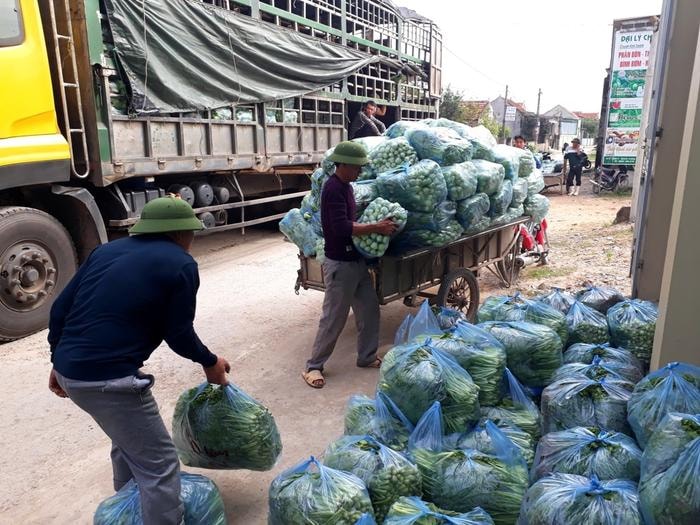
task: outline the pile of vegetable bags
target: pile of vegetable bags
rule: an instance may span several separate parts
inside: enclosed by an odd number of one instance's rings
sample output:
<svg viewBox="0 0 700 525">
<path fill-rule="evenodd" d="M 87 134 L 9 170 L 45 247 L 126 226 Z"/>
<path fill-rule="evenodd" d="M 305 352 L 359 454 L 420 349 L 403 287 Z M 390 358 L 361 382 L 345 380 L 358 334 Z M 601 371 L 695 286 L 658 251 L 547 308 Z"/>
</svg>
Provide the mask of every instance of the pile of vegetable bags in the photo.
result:
<svg viewBox="0 0 700 525">
<path fill-rule="evenodd" d="M 367 239 L 355 238 L 355 245 L 365 257 L 378 257 L 387 252 L 398 253 L 420 248 L 444 246 L 464 235 L 475 235 L 491 227 L 502 225 L 528 214 L 538 221 L 544 219 L 549 209 L 549 200 L 538 193 L 544 188 L 544 180 L 531 152 L 504 145 L 498 145 L 492 134 L 482 126 L 472 127 L 443 118 L 412 122 L 400 121 L 389 127 L 384 136 L 354 139 L 368 150 L 369 164 L 363 168 L 357 182 L 352 183 L 360 223 L 390 218 L 397 222 L 400 230 L 391 237 L 375 234 Z M 333 151 L 332 147 L 326 154 L 320 168 L 312 175 L 312 188 L 298 210 L 292 210 L 280 221 L 280 231 L 306 255 L 323 259 L 323 245 L 320 216 L 320 199 L 323 183 L 335 172 L 335 165 L 327 159 Z"/>
</svg>

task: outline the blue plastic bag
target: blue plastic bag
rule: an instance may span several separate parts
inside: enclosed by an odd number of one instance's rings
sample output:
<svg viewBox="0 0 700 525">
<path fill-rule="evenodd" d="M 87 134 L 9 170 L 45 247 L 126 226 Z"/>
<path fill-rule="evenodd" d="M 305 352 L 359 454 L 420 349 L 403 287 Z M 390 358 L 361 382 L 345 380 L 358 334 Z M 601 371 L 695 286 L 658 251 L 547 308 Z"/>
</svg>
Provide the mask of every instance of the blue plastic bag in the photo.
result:
<svg viewBox="0 0 700 525">
<path fill-rule="evenodd" d="M 639 509 L 639 498 L 636 482 L 625 480 L 599 480 L 595 477 L 590 478 L 578 475 L 556 473 L 542 479 L 535 483 L 527 492 L 517 525 L 582 525 L 586 524 L 605 525 L 644 525 Z"/>
<path fill-rule="evenodd" d="M 636 370 L 643 375 L 643 366 L 633 353 L 625 349 L 616 348 L 607 343 L 597 344 L 577 343 L 569 347 L 564 353 L 564 364 L 577 363 L 591 364 L 596 357 L 600 357 L 605 362 L 616 362 L 623 365 L 631 371 Z"/>
<path fill-rule="evenodd" d="M 432 212 L 413 212 L 409 213 L 405 228 L 407 231 L 426 230 L 437 232 L 441 232 L 455 219 L 457 207 L 455 203 L 451 201 L 444 201 L 437 206 Z"/>
<path fill-rule="evenodd" d="M 477 191 L 479 193 L 484 193 L 490 196 L 496 194 L 501 190 L 505 177 L 505 172 L 503 168 L 500 164 L 495 163 L 484 160 L 474 160 L 472 162 L 477 169 L 477 178 L 478 182 Z"/>
<path fill-rule="evenodd" d="M 513 185 L 510 180 L 506 180 L 503 184 L 498 192 L 490 196 L 489 216 L 493 218 L 505 214 L 510 206 L 513 194 Z"/>
<path fill-rule="evenodd" d="M 413 425 L 390 398 L 379 391 L 374 399 L 361 395 L 351 396 L 346 409 L 344 434 L 349 435 L 370 435 L 383 444 L 395 450 L 402 451 L 406 449 L 409 438 L 414 429 Z"/>
<path fill-rule="evenodd" d="M 445 179 L 448 191 L 448 198 L 452 201 L 458 201 L 466 199 L 472 196 L 476 193 L 477 185 L 477 171 L 475 166 L 470 162 L 465 162 L 441 168 Z"/>
<path fill-rule="evenodd" d="M 315 232 L 311 223 L 306 220 L 299 209 L 295 208 L 287 213 L 279 223 L 279 229 L 289 240 L 298 246 L 305 256 L 310 257 L 316 255 L 319 241 L 323 240 Z"/>
<path fill-rule="evenodd" d="M 466 315 L 462 312 L 453 308 L 437 306 L 432 306 L 432 310 L 437 320 L 439 325 L 442 330 L 449 330 L 455 327 L 460 321 L 464 322 L 468 322 Z"/>
<path fill-rule="evenodd" d="M 181 490 L 180 495 L 185 508 L 184 522 L 188 525 L 226 525 L 226 519 L 223 501 L 215 483 L 204 476 L 180 472 Z M 139 489 L 133 478 L 116 493 L 100 503 L 95 513 L 93 521 L 93 525 L 143 525 Z"/>
<path fill-rule="evenodd" d="M 482 416 L 496 422 L 503 421 L 523 430 L 529 434 L 536 443 L 541 435 L 541 417 L 539 409 L 532 399 L 528 396 L 525 390 L 514 375 L 506 368 L 504 374 L 503 389 L 500 402 L 494 406 L 482 406 Z"/>
<path fill-rule="evenodd" d="M 542 296 L 538 297 L 535 299 L 551 306 L 562 313 L 567 314 L 572 305 L 575 303 L 576 299 L 574 295 L 559 288 L 552 288 L 550 292 Z"/>
<path fill-rule="evenodd" d="M 641 380 L 643 376 L 642 372 L 638 367 L 624 363 L 595 356 L 590 364 L 578 363 L 573 363 L 565 364 L 556 371 L 553 377 L 553 381 L 557 381 L 565 378 L 582 374 L 590 379 L 616 379 L 625 380 L 635 384 Z"/>
<path fill-rule="evenodd" d="M 493 525 L 493 520 L 483 509 L 477 508 L 465 513 L 457 513 L 438 508 L 433 504 L 425 502 L 417 497 L 404 497 L 397 501 L 392 507 L 383 525 L 422 525 L 426 524 L 433 525 Z"/>
<path fill-rule="evenodd" d="M 614 305 L 625 300 L 621 292 L 611 287 L 589 286 L 577 294 L 577 300 L 590 307 L 604 314 Z"/>
<path fill-rule="evenodd" d="M 648 375 L 636 385 L 628 405 L 628 416 L 629 422 L 640 446 L 644 448 L 652 433 L 669 412 L 678 412 L 696 414 L 700 413 L 700 367 L 688 364 L 673 362 Z"/>
<path fill-rule="evenodd" d="M 613 344 L 631 351 L 643 362 L 648 365 L 652 351 L 658 314 L 657 305 L 650 302 L 633 299 L 623 301 L 610 308 L 607 313 L 607 320 L 610 328 L 611 338 Z"/>
<path fill-rule="evenodd" d="M 415 127 L 406 132 L 404 136 L 416 151 L 420 159 L 424 160 L 428 159 L 436 162 L 443 166 L 447 166 L 460 163 L 471 160 L 473 153 L 473 148 L 472 143 L 468 140 L 463 138 L 456 132 L 447 128 L 433 127 L 435 128 Z"/>
<path fill-rule="evenodd" d="M 600 479 L 627 479 L 635 481 L 639 480 L 642 452 L 633 438 L 618 432 L 611 432 L 593 427 L 575 427 L 562 431 L 549 433 L 542 437 L 538 445 L 531 475 L 533 482 L 552 473 L 578 474 L 589 477 L 595 475 Z"/>
<path fill-rule="evenodd" d="M 520 149 L 514 147 L 502 144 L 499 144 L 493 147 L 494 162 L 501 164 L 504 168 L 505 174 L 505 178 L 509 180 L 515 180 L 519 177 L 520 163 Z"/>
<path fill-rule="evenodd" d="M 520 451 L 490 420 L 485 425 L 490 438 L 493 454 L 473 449 L 448 450 L 445 446 L 439 403 L 435 403 L 426 413 L 416 427 L 409 443 L 409 452 L 421 471 L 425 497 L 440 507 L 457 512 L 466 512 L 478 506 L 487 511 L 497 525 L 513 524 L 518 515 L 522 499 L 528 485 L 527 465 Z"/>
<path fill-rule="evenodd" d="M 604 315 L 576 300 L 569 310 L 566 318 L 569 331 L 569 344 L 581 343 L 598 344 L 610 342 L 607 319 Z"/>
<path fill-rule="evenodd" d="M 376 178 L 376 188 L 380 196 L 392 202 L 396 202 L 409 211 L 426 212 L 433 212 L 437 206 L 447 198 L 447 188 L 443 174 L 438 164 L 430 160 L 424 160 L 412 165 L 408 165 L 382 173 Z"/>
<path fill-rule="evenodd" d="M 372 515 L 368 513 L 364 513 L 360 518 L 354 525 L 377 525 L 376 521 Z"/>
<path fill-rule="evenodd" d="M 415 316 L 409 313 L 400 326 L 395 336 L 394 343 L 397 346 L 412 342 L 417 336 L 430 337 L 439 337 L 443 335 L 443 330 L 428 301 L 424 301 L 419 308 Z"/>
<path fill-rule="evenodd" d="M 486 217 L 490 207 L 490 201 L 489 196 L 485 193 L 478 193 L 473 196 L 457 203 L 457 221 L 461 224 L 463 228 L 468 229 L 473 227 Z"/>
<path fill-rule="evenodd" d="M 380 371 L 378 390 L 388 395 L 396 404 L 411 422 L 416 423 L 434 401 L 440 401 L 443 405 L 446 427 L 451 431 L 458 431 L 479 420 L 480 412 L 478 397 L 479 390 L 469 374 L 448 354 L 431 346 L 427 340 L 425 344 L 412 344 L 394 347 L 384 358 Z"/>
<path fill-rule="evenodd" d="M 543 432 L 549 433 L 579 426 L 594 426 L 631 435 L 631 430 L 627 421 L 627 403 L 631 396 L 634 384 L 623 380 L 593 380 L 582 375 L 578 375 L 557 381 L 544 389 L 541 403 L 543 422 Z"/>
<path fill-rule="evenodd" d="M 269 491 L 269 506 L 268 525 L 287 525 L 294 524 L 317 525 L 334 525 L 342 523 L 354 523 L 365 513 L 373 514 L 371 501 L 364 483 L 354 475 L 327 467 L 313 457 L 285 471 L 272 481 Z"/>
<path fill-rule="evenodd" d="M 647 525 L 695 525 L 700 515 L 700 414 L 687 414 L 672 412 L 665 417 L 651 436 L 642 457 L 641 478 L 639 489 L 641 506 Z"/>
</svg>

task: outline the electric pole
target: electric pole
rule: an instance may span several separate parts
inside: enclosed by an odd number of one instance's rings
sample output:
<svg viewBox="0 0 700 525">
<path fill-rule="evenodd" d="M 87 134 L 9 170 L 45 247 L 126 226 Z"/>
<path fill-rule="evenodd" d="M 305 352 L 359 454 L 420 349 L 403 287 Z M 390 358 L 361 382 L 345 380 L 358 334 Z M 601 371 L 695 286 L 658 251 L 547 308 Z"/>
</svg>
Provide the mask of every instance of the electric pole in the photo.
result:
<svg viewBox="0 0 700 525">
<path fill-rule="evenodd" d="M 504 101 L 503 114 L 502 127 L 501 131 L 503 143 L 504 145 L 506 142 L 506 135 L 505 131 L 506 121 L 506 115 L 508 107 L 508 93 L 509 89 L 507 84 L 506 86 L 505 91 L 505 97 Z"/>
<path fill-rule="evenodd" d="M 540 105 L 542 92 L 541 87 L 538 91 L 537 106 L 536 117 L 535 140 L 535 146 L 539 145 L 540 123 Z"/>
</svg>

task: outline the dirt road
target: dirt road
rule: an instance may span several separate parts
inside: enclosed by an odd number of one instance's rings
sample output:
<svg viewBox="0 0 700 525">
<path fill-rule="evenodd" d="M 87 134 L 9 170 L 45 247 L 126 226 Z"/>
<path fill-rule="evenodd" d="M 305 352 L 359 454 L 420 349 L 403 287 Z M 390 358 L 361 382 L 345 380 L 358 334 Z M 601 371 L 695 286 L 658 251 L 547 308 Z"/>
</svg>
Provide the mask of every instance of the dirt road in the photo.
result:
<svg viewBox="0 0 700 525">
<path fill-rule="evenodd" d="M 215 480 L 224 497 L 229 524 L 254 525 L 266 523 L 267 491 L 270 480 L 281 470 L 311 455 L 320 454 L 328 443 L 342 433 L 344 404 L 352 393 L 373 393 L 378 372 L 354 367 L 354 324 L 352 318 L 327 369 L 328 387 L 319 391 L 306 387 L 299 376 L 315 333 L 322 295 L 316 292 L 293 293 L 297 266 L 296 249 L 272 229 L 249 232 L 243 241 L 239 234 L 224 234 L 198 239 L 194 252 L 200 263 L 201 280 L 196 327 L 202 339 L 215 352 L 225 356 L 233 366 L 231 379 L 270 408 L 275 416 L 284 441 L 284 453 L 278 466 L 270 473 L 199 471 Z M 0 382 L 3 394 L 0 424 L 0 524 L 90 524 L 96 504 L 112 493 L 108 440 L 89 418 L 68 401 L 53 396 L 46 387 L 49 365 L 45 331 L 20 341 L 0 346 Z M 548 267 L 526 268 L 518 288 L 533 295 L 541 285 L 578 286 L 589 278 L 629 291 L 628 273 L 631 232 L 630 225 L 611 226 L 616 211 L 627 199 L 620 197 L 597 198 L 584 194 L 578 198 L 553 196 L 550 218 L 550 239 L 553 249 Z M 168 426 L 179 392 L 204 380 L 200 368 L 163 347 L 155 351 L 145 370 L 156 375 L 154 392 Z M 400 302 L 382 308 L 382 341 L 387 349 L 407 309 Z M 483 295 L 503 292 L 492 277 L 482 277 Z"/>
</svg>

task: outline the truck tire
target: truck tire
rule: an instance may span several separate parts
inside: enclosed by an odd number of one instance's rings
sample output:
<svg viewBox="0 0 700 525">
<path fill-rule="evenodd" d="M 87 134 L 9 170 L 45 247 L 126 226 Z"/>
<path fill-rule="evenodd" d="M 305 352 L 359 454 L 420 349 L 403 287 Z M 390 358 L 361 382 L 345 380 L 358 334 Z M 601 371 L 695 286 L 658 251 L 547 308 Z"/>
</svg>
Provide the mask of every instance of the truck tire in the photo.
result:
<svg viewBox="0 0 700 525">
<path fill-rule="evenodd" d="M 76 252 L 72 239 L 61 223 L 43 211 L 24 207 L 0 207 L 0 341 L 9 341 L 29 335 L 46 327 L 53 302 L 74 275 L 77 267 Z"/>
</svg>

